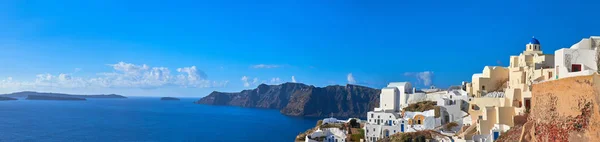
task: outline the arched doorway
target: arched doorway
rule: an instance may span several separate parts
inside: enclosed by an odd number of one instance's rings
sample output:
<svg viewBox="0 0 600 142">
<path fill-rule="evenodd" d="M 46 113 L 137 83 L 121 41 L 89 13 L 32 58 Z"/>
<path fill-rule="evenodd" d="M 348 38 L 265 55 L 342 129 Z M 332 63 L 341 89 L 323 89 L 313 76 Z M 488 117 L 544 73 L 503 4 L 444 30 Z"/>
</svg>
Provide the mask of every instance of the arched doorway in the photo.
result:
<svg viewBox="0 0 600 142">
<path fill-rule="evenodd" d="M 415 115 L 414 118 L 414 119 L 416 123 L 416 125 L 422 125 L 424 123 L 425 117 L 425 116 L 418 114 L 419 115 Z"/>
<path fill-rule="evenodd" d="M 388 131 L 387 129 L 382 132 L 384 132 L 384 136 L 387 137 L 391 136 L 390 135 L 389 129 Z"/>
</svg>

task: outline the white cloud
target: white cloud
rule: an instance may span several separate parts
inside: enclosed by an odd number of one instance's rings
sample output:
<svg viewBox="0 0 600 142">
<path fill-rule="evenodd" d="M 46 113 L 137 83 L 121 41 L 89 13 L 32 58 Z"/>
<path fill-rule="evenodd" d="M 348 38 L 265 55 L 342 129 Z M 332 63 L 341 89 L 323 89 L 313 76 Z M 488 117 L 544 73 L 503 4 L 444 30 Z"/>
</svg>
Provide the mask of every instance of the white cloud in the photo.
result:
<svg viewBox="0 0 600 142">
<path fill-rule="evenodd" d="M 348 85 L 349 84 L 355 84 L 356 82 L 356 81 L 352 73 L 349 73 L 347 76 Z"/>
<path fill-rule="evenodd" d="M 74 77 L 70 74 L 66 74 L 62 73 L 57 75 L 47 74 L 37 74 L 34 82 L 21 82 L 15 83 L 11 78 L 9 82 L 8 79 L 2 81 L 0 87 L 12 86 L 30 88 L 46 87 L 67 88 L 81 88 L 85 87 L 102 88 L 155 88 L 169 86 L 192 87 L 196 88 L 217 87 L 221 87 L 227 85 L 229 81 L 211 81 L 207 79 L 207 75 L 203 72 L 197 69 L 195 66 L 179 68 L 177 70 L 177 75 L 172 75 L 169 69 L 165 67 L 151 67 L 145 64 L 141 65 L 132 64 L 130 63 L 120 62 L 115 64 L 109 64 L 112 68 L 114 72 L 102 73 L 97 73 L 97 76 L 89 78 Z"/>
<path fill-rule="evenodd" d="M 241 79 L 241 80 L 243 83 L 244 87 L 248 87 L 259 84 L 259 79 L 257 78 L 256 77 L 251 80 L 250 81 L 250 77 L 246 76 L 243 76 Z M 262 82 L 263 83 L 265 83 L 264 79 Z"/>
<path fill-rule="evenodd" d="M 244 87 L 249 87 L 250 85 L 250 83 L 248 81 L 248 77 L 247 76 L 243 76 L 241 79 L 243 83 Z"/>
<path fill-rule="evenodd" d="M 260 64 L 256 65 L 252 65 L 251 68 L 258 68 L 256 69 L 260 68 L 264 68 L 268 69 L 273 68 L 277 68 L 281 67 L 280 65 L 276 65 L 264 64 Z"/>
<path fill-rule="evenodd" d="M 296 83 L 297 82 L 295 78 L 295 76 L 291 76 L 292 81 L 290 82 Z"/>
<path fill-rule="evenodd" d="M 406 76 L 412 76 L 416 77 L 419 82 L 426 86 L 428 86 L 432 85 L 433 81 L 433 77 L 434 73 L 431 71 L 426 71 L 422 72 L 407 72 L 403 74 Z"/>
<path fill-rule="evenodd" d="M 13 78 L 11 77 L 7 77 L 6 79 L 2 79 L 0 82 L 0 87 L 3 88 L 14 88 L 19 86 L 20 85 L 15 82 L 13 82 Z"/>
<path fill-rule="evenodd" d="M 71 80 L 71 76 L 67 74 L 59 74 L 58 79 L 60 81 L 67 81 Z"/>
<path fill-rule="evenodd" d="M 270 81 L 271 84 L 277 84 L 281 83 L 281 79 L 278 77 L 274 78 L 273 77 Z"/>
</svg>

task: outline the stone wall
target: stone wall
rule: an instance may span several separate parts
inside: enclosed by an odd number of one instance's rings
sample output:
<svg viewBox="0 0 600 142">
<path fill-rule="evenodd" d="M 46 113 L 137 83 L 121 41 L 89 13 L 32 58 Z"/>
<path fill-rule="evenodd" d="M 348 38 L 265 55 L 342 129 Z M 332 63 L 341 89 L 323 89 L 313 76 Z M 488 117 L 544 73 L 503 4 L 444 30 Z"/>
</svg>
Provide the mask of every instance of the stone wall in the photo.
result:
<svg viewBox="0 0 600 142">
<path fill-rule="evenodd" d="M 532 108 L 529 120 L 534 125 L 532 131 L 534 134 L 532 141 L 600 141 L 600 113 L 599 109 L 600 95 L 600 75 L 592 75 L 590 76 L 584 76 L 565 78 L 558 80 L 545 82 L 533 85 L 532 94 Z"/>
</svg>

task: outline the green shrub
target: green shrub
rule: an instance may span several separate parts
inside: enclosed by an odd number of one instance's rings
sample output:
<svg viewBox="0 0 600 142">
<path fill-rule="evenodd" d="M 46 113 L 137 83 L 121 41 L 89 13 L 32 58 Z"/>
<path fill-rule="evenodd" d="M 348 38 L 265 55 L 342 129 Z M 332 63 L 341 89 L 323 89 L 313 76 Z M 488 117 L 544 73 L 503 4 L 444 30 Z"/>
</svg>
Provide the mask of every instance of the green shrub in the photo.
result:
<svg viewBox="0 0 600 142">
<path fill-rule="evenodd" d="M 364 139 L 364 135 L 358 134 L 352 134 L 351 137 L 351 141 L 355 141 L 356 142 L 360 141 L 360 139 Z"/>
</svg>

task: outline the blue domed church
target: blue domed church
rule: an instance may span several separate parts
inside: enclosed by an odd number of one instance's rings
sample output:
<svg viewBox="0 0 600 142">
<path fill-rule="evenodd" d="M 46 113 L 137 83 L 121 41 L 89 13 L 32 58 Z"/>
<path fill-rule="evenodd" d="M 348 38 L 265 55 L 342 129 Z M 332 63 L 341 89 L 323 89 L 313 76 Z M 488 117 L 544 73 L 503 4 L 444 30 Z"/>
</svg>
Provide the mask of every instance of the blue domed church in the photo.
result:
<svg viewBox="0 0 600 142">
<path fill-rule="evenodd" d="M 530 43 L 526 44 L 526 50 L 522 53 L 527 54 L 542 54 L 541 47 L 539 40 L 534 37 L 532 37 L 529 42 Z"/>
</svg>

